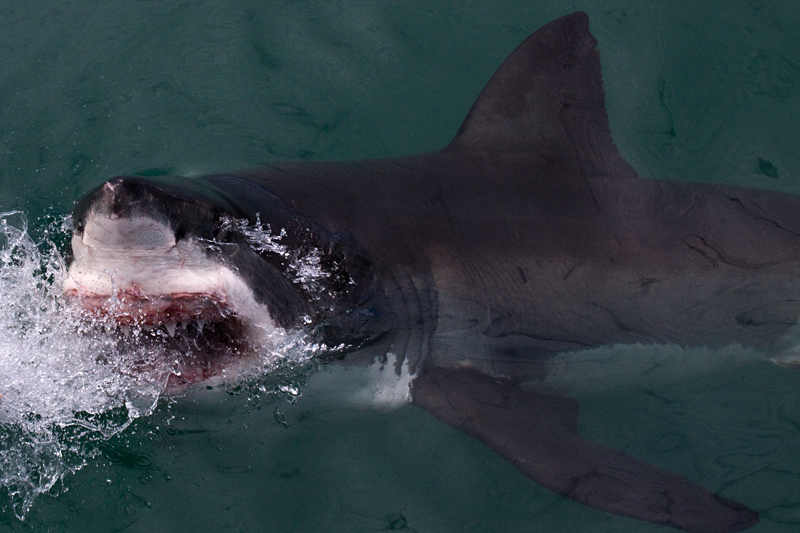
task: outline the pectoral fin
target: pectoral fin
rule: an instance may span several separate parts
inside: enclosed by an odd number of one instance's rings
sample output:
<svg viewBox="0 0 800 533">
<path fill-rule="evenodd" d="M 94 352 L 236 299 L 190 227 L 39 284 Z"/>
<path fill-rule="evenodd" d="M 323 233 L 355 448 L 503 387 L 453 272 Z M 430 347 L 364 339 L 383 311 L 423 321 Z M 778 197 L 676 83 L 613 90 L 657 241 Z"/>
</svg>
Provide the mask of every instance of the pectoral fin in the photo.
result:
<svg viewBox="0 0 800 533">
<path fill-rule="evenodd" d="M 717 495 L 681 476 L 635 459 L 620 452 L 580 438 L 577 433 L 578 406 L 576 400 L 522 390 L 509 381 L 493 378 L 471 369 L 428 368 L 414 380 L 413 404 L 425 409 L 441 421 L 484 442 L 533 480 L 545 487 L 580 503 L 606 511 L 693 532 L 720 533 L 744 530 L 758 522 L 758 514 L 742 505 Z"/>
</svg>

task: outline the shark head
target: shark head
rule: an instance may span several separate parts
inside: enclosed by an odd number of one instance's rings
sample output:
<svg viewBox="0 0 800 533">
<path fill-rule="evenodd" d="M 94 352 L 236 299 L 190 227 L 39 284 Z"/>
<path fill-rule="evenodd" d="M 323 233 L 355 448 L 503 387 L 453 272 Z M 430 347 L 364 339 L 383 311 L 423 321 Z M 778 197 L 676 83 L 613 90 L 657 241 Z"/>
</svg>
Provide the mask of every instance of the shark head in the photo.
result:
<svg viewBox="0 0 800 533">
<path fill-rule="evenodd" d="M 159 178 L 119 177 L 109 180 L 83 197 L 73 211 L 72 253 L 63 286 L 64 294 L 87 315 L 128 332 L 131 328 L 156 332 L 167 342 L 186 342 L 191 361 L 184 364 L 183 380 L 196 381 L 219 372 L 215 354 L 274 346 L 296 331 L 306 334 L 315 343 L 340 350 L 365 342 L 375 331 L 366 332 L 358 317 L 369 318 L 375 314 L 352 312 L 371 295 L 371 263 L 342 239 L 306 219 L 265 190 L 270 202 L 259 201 L 260 212 L 253 212 L 213 185 L 188 178 Z"/>
</svg>

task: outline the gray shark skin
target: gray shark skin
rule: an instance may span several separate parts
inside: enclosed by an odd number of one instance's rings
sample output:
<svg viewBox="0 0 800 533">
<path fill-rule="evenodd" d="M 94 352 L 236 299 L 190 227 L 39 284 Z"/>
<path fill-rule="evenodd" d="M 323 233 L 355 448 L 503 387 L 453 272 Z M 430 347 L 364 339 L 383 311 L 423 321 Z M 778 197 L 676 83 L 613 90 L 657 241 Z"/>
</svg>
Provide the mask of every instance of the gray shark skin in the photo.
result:
<svg viewBox="0 0 800 533">
<path fill-rule="evenodd" d="M 675 474 L 578 437 L 576 401 L 534 390 L 549 358 L 559 353 L 620 344 L 672 344 L 687 347 L 722 347 L 738 344 L 773 356 L 792 353 L 789 334 L 800 311 L 800 211 L 799 197 L 747 188 L 650 180 L 639 177 L 613 145 L 605 107 L 599 57 L 586 13 L 578 12 L 550 23 L 526 39 L 500 67 L 476 101 L 452 143 L 439 152 L 400 158 L 351 162 L 274 163 L 251 170 L 193 178 L 115 178 L 86 195 L 75 207 L 75 239 L 83 240 L 90 214 L 157 219 L 173 232 L 176 243 L 191 239 L 223 244 L 207 252 L 209 259 L 232 267 L 280 328 L 305 330 L 327 346 L 349 346 L 336 356 L 354 360 L 376 346 L 396 354 L 413 374 L 412 402 L 442 421 L 481 440 L 534 481 L 569 498 L 606 511 L 695 532 L 731 532 L 749 528 L 758 521 L 758 514 Z M 281 242 L 299 253 L 314 249 L 329 275 L 311 289 L 288 274 L 286 258 L 274 250 L 256 250 L 221 219 L 259 220 L 284 231 Z"/>
</svg>

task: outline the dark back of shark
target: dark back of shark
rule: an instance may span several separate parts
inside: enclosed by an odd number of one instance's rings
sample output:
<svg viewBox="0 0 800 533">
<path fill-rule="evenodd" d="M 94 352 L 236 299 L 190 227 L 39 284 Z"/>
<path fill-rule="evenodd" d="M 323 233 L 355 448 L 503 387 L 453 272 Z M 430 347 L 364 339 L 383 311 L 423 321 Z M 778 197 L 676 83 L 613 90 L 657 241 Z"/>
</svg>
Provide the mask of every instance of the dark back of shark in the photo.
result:
<svg viewBox="0 0 800 533">
<path fill-rule="evenodd" d="M 109 183 L 132 198 L 152 197 L 178 238 L 212 233 L 222 215 L 261 220 L 285 229 L 295 247 L 313 241 L 329 252 L 329 264 L 338 266 L 340 275 L 312 299 L 292 279 L 280 280 L 280 264 L 263 252 L 264 265 L 237 252 L 226 257 L 283 327 L 312 329 L 331 344 L 366 345 L 381 338 L 415 373 L 411 401 L 442 421 L 483 441 L 534 481 L 569 498 L 603 510 L 694 532 L 725 532 L 743 530 L 758 522 L 758 514 L 682 477 L 578 437 L 576 401 L 535 391 L 535 382 L 544 376 L 544 362 L 555 354 L 617 344 L 671 344 L 689 347 L 723 347 L 736 344 L 775 356 L 791 353 L 790 331 L 800 314 L 800 197 L 750 189 L 650 180 L 639 178 L 613 145 L 605 107 L 599 58 L 585 13 L 575 13 L 550 23 L 525 40 L 501 66 L 480 95 L 451 145 L 438 152 L 403 158 L 355 162 L 273 164 L 246 171 L 195 178 L 116 178 Z M 76 207 L 77 236 L 91 206 L 112 194 L 99 188 Z M 205 207 L 207 222 L 178 207 L 185 197 Z"/>
</svg>

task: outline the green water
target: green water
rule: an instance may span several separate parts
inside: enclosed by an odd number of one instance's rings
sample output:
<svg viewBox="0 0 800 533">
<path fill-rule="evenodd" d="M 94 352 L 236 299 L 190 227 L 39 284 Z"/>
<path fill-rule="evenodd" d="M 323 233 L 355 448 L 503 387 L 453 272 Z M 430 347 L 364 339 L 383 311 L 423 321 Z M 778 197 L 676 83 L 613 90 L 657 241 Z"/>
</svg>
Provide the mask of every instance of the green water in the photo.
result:
<svg viewBox="0 0 800 533">
<path fill-rule="evenodd" d="M 32 221 L 48 213 L 65 214 L 82 192 L 115 174 L 165 172 L 196 175 L 251 166 L 272 159 L 356 159 L 409 154 L 438 149 L 449 141 L 486 80 L 510 51 L 531 32 L 553 19 L 580 8 L 587 11 L 600 48 L 612 132 L 621 152 L 643 177 L 743 184 L 800 193 L 800 11 L 792 1 L 658 1 L 332 2 L 4 1 L 0 13 L 0 210 L 23 209 Z M 383 531 L 660 531 L 664 529 L 582 507 L 538 487 L 479 444 L 409 406 L 389 413 L 331 407 L 303 396 L 293 404 L 252 390 L 233 395 L 212 389 L 173 399 L 108 442 L 79 472 L 67 476 L 57 496 L 41 496 L 22 523 L 6 510 L 0 517 L 0 531 Z M 761 362 L 660 384 L 631 384 L 581 396 L 583 435 L 685 475 L 763 513 L 755 532 L 797 531 L 800 516 L 800 374 Z"/>
</svg>

